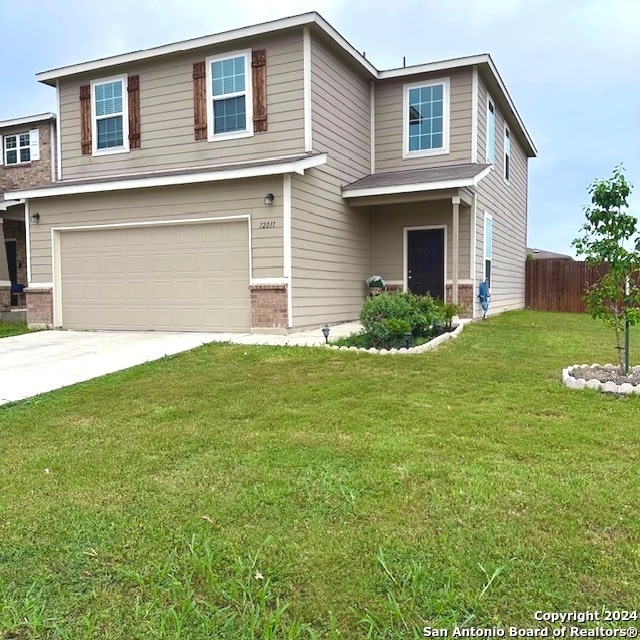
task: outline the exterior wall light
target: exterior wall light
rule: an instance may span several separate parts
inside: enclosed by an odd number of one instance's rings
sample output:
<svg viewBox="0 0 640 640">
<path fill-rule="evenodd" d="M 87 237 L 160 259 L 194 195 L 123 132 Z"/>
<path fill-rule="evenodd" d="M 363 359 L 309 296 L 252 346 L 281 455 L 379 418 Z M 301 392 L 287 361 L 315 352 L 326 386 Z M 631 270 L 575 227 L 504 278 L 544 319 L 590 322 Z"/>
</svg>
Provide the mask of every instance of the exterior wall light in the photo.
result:
<svg viewBox="0 0 640 640">
<path fill-rule="evenodd" d="M 36 224 L 39 223 L 40 217 L 40 216 L 39 212 L 36 212 L 31 215 L 31 221 Z"/>
<path fill-rule="evenodd" d="M 330 329 L 328 325 L 326 325 L 322 328 L 322 332 L 323 334 L 325 339 L 325 343 L 328 344 L 329 335 L 330 333 Z"/>
<path fill-rule="evenodd" d="M 264 204 L 268 206 L 270 206 L 272 205 L 274 200 L 274 196 L 272 193 L 268 193 L 264 198 Z"/>
</svg>

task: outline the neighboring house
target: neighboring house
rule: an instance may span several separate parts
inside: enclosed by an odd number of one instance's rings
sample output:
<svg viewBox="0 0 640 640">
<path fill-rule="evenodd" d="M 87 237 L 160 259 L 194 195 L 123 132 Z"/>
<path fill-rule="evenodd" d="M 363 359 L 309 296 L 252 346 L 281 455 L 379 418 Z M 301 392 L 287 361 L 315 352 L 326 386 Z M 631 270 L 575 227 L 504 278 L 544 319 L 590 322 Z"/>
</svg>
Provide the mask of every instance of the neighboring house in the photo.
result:
<svg viewBox="0 0 640 640">
<path fill-rule="evenodd" d="M 528 259 L 535 260 L 564 260 L 573 261 L 574 259 L 572 256 L 539 249 L 535 248 L 527 248 L 527 255 Z"/>
<path fill-rule="evenodd" d="M 30 225 L 29 324 L 72 328 L 237 331 L 281 330 L 356 319 L 365 295 L 365 278 L 379 273 L 390 285 L 463 303 L 474 317 L 481 312 L 476 298 L 480 281 L 491 281 L 491 312 L 523 307 L 527 209 L 527 162 L 537 152 L 489 55 L 479 55 L 380 72 L 315 12 L 227 32 L 38 73 L 37 80 L 56 88 L 59 107 L 59 160 L 55 182 L 41 188 L 16 190 L 11 197 L 26 199 Z"/>
<path fill-rule="evenodd" d="M 23 199 L 3 195 L 9 191 L 28 188 L 51 183 L 54 178 L 56 116 L 50 112 L 31 116 L 0 121 L 0 312 L 23 306 L 25 297 L 16 293 L 20 288 L 27 286 L 27 249 L 25 219 L 25 203 Z"/>
</svg>

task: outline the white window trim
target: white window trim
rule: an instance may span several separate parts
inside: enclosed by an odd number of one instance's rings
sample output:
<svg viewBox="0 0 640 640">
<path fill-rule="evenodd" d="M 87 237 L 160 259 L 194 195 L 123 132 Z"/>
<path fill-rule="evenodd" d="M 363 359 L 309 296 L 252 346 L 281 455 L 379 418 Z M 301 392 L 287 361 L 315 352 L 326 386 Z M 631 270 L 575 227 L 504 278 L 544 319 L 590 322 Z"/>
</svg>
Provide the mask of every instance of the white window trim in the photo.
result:
<svg viewBox="0 0 640 640">
<path fill-rule="evenodd" d="M 493 283 L 493 239 L 494 235 L 493 216 L 486 211 L 484 211 L 484 219 L 483 242 L 483 281 L 486 282 L 486 264 L 488 259 L 491 263 L 491 279 Z M 491 237 L 491 256 L 487 257 L 487 220 L 491 221 L 492 232 Z M 489 294 L 491 291 L 491 282 L 489 288 Z"/>
<path fill-rule="evenodd" d="M 485 152 L 485 159 L 487 163 L 495 165 L 496 139 L 495 141 L 497 116 L 495 103 L 487 93 L 486 110 L 486 129 Z M 493 139 L 493 159 L 490 159 L 489 154 L 490 133 L 489 128 L 490 107 L 493 107 L 493 120 L 494 124 Z"/>
<path fill-rule="evenodd" d="M 402 122 L 403 134 L 402 145 L 403 143 L 402 154 L 403 159 L 407 159 L 428 156 L 444 155 L 449 153 L 450 123 L 450 81 L 449 77 L 445 77 L 431 80 L 411 83 L 403 85 L 403 118 Z M 409 151 L 409 91 L 414 88 L 421 87 L 434 86 L 435 85 L 443 85 L 443 146 L 436 149 L 432 149 Z"/>
<path fill-rule="evenodd" d="M 503 180 L 505 184 L 509 185 L 512 171 L 512 163 L 511 161 L 512 157 L 511 150 L 507 153 L 506 143 L 507 135 L 508 135 L 510 143 L 509 147 L 511 147 L 511 133 L 509 127 L 505 124 L 504 128 L 503 141 Z M 506 175 L 507 164 L 506 160 L 508 156 L 509 160 L 509 176 Z"/>
<path fill-rule="evenodd" d="M 253 123 L 253 105 L 252 68 L 251 64 L 252 54 L 251 48 L 246 50 L 235 51 L 208 57 L 205 61 L 206 71 L 208 140 L 210 142 L 250 137 L 254 136 Z M 212 72 L 212 63 L 216 61 L 223 60 L 243 56 L 245 61 L 245 91 L 232 94 L 225 94 L 225 97 L 231 97 L 245 95 L 246 121 L 247 130 L 244 131 L 214 134 L 213 101 Z"/>
<path fill-rule="evenodd" d="M 107 78 L 103 78 L 91 81 L 91 112 L 92 134 L 92 156 L 98 156 L 130 152 L 129 139 L 129 124 L 128 101 L 128 75 L 122 75 Z M 122 112 L 123 124 L 123 146 L 104 149 L 98 149 L 97 130 L 97 123 L 95 99 L 95 88 L 96 86 L 121 80 L 123 89 L 123 108 Z"/>
<path fill-rule="evenodd" d="M 14 166 L 31 164 L 31 134 L 30 130 L 25 132 L 21 132 L 14 134 L 5 135 L 2 139 L 4 148 L 3 151 L 3 155 L 4 165 L 8 167 Z M 20 156 L 20 149 L 30 149 L 30 159 L 27 161 L 21 161 Z M 13 163 L 9 163 L 7 159 L 7 151 L 17 151 L 17 162 Z M 12 149 L 7 149 L 6 142 L 8 138 L 16 138 L 16 147 Z M 20 146 L 20 136 L 25 134 L 29 136 L 29 143 L 25 146 Z"/>
</svg>

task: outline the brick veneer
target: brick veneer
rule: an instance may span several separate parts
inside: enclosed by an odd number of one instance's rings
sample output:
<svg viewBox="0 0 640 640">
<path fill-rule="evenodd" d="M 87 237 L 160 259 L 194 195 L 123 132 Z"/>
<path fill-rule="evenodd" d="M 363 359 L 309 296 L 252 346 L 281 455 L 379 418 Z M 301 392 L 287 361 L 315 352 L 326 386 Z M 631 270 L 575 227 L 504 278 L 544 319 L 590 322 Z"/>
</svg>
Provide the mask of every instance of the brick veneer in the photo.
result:
<svg viewBox="0 0 640 640">
<path fill-rule="evenodd" d="M 7 286 L 0 286 L 0 312 L 10 311 L 11 307 L 11 287 Z"/>
<path fill-rule="evenodd" d="M 463 308 L 463 312 L 459 315 L 463 317 L 470 317 L 474 302 L 474 288 L 472 284 L 458 284 L 458 305 Z M 446 298 L 447 302 L 451 302 L 452 298 L 452 285 L 447 284 L 446 289 Z"/>
<path fill-rule="evenodd" d="M 4 165 L 0 166 L 0 192 L 19 189 L 51 183 L 51 135 L 50 131 L 51 121 L 37 123 L 3 129 L 0 134 L 4 136 L 25 133 L 32 129 L 39 129 L 39 143 L 40 159 L 26 164 Z"/>
<path fill-rule="evenodd" d="M 288 312 L 287 287 L 284 285 L 250 285 L 251 299 L 251 324 L 252 328 L 257 328 L 286 329 L 288 324 Z"/>
<path fill-rule="evenodd" d="M 25 291 L 26 295 L 27 315 L 27 323 L 30 328 L 51 328 L 53 325 L 52 290 L 47 288 L 27 288 Z"/>
</svg>

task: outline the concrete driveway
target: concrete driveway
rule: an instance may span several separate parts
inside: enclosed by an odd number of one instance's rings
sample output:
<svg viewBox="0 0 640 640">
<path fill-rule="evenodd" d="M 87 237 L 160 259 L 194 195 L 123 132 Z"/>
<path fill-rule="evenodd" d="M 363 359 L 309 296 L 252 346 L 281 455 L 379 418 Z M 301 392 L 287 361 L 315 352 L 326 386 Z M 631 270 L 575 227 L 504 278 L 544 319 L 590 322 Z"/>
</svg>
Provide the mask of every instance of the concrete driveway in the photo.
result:
<svg viewBox="0 0 640 640">
<path fill-rule="evenodd" d="M 230 342 L 248 345 L 264 344 L 271 345 L 301 345 L 310 346 L 321 345 L 325 342 L 320 328 L 287 335 L 274 335 L 218 333 L 128 332 L 43 331 L 0 339 L 0 404 L 20 400 L 137 365 L 198 347 L 209 342 Z M 335 337 L 357 331 L 360 326 L 354 323 L 332 328 L 331 336 Z"/>
</svg>

